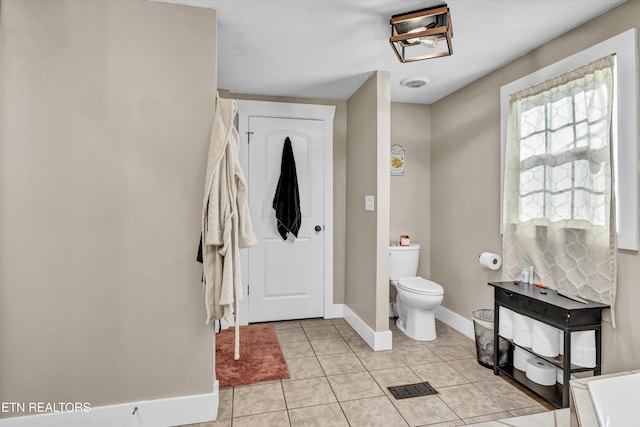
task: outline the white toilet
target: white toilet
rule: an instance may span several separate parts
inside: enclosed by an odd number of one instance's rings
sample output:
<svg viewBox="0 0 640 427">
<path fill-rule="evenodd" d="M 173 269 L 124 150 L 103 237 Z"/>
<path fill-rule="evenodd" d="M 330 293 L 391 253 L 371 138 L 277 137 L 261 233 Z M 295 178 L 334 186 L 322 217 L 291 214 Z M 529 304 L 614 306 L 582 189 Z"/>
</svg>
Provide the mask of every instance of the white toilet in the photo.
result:
<svg viewBox="0 0 640 427">
<path fill-rule="evenodd" d="M 389 269 L 390 283 L 397 289 L 397 309 L 399 318 L 395 323 L 401 331 L 411 338 L 421 341 L 430 341 L 436 339 L 435 318 L 434 311 L 442 302 L 444 295 L 444 290 L 439 284 L 417 276 L 420 248 L 417 243 L 405 246 L 390 245 Z"/>
</svg>

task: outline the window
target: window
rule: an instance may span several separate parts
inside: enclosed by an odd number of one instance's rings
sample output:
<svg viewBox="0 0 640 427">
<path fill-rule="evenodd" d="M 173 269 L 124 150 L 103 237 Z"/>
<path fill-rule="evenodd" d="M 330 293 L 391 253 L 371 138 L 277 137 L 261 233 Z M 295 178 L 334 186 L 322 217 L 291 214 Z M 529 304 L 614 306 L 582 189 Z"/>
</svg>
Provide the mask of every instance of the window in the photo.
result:
<svg viewBox="0 0 640 427">
<path fill-rule="evenodd" d="M 609 156 L 609 136 L 610 122 L 608 89 L 604 83 L 591 79 L 577 78 L 553 87 L 523 100 L 518 119 L 520 153 L 519 158 L 519 222 L 544 219 L 552 222 L 565 221 L 573 227 L 579 227 L 582 220 L 597 225 L 604 225 L 607 217 L 605 191 L 608 180 L 605 173 L 606 165 L 605 159 Z"/>
<path fill-rule="evenodd" d="M 605 203 L 596 203 L 597 208 L 586 208 L 592 202 L 604 201 L 605 178 L 598 160 L 598 133 L 608 132 L 604 125 L 604 116 L 588 112 L 584 109 L 585 97 L 590 97 L 589 90 L 582 94 L 567 87 L 544 99 L 533 99 L 523 103 L 520 114 L 521 136 L 520 214 L 519 221 L 570 221 L 572 227 L 581 228 L 581 222 L 586 221 L 598 224 L 605 220 Z M 614 175 L 616 202 L 618 245 L 621 249 L 639 250 L 637 183 L 637 84 L 636 80 L 637 30 L 632 29 L 568 58 L 502 87 L 501 92 L 502 151 L 501 192 L 504 193 L 504 159 L 508 112 L 510 95 L 531 87 L 608 55 L 615 54 L 613 119 Z M 592 142 L 590 148 L 586 147 L 587 128 Z M 593 102 L 607 103 L 605 99 L 595 97 Z M 504 220 L 501 216 L 501 231 Z"/>
<path fill-rule="evenodd" d="M 615 214 L 612 161 L 612 134 L 614 91 L 613 83 L 614 55 L 607 56 L 510 95 L 504 177 L 504 196 L 503 271 L 511 278 L 516 278 L 522 265 L 534 265 L 539 279 L 546 285 L 564 292 L 612 305 L 615 301 L 616 279 L 617 275 Z"/>
</svg>

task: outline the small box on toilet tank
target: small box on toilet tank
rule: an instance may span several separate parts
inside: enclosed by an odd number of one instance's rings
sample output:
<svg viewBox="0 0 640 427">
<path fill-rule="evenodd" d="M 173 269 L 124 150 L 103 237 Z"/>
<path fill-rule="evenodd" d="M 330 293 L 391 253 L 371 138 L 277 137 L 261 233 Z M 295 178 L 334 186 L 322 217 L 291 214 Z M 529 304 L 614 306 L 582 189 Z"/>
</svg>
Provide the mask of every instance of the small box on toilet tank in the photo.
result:
<svg viewBox="0 0 640 427">
<path fill-rule="evenodd" d="M 402 246 L 406 246 L 410 245 L 410 239 L 408 235 L 401 235 L 399 241 L 399 245 Z"/>
</svg>

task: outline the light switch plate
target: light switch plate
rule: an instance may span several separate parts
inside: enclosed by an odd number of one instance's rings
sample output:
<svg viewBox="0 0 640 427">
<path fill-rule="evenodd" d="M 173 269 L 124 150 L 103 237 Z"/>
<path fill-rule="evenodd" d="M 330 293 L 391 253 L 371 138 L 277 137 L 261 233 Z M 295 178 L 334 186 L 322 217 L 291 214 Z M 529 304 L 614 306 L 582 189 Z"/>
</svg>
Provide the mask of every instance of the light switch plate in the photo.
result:
<svg viewBox="0 0 640 427">
<path fill-rule="evenodd" d="M 374 211 L 374 196 L 372 195 L 366 195 L 365 198 L 365 210 L 368 211 Z"/>
</svg>

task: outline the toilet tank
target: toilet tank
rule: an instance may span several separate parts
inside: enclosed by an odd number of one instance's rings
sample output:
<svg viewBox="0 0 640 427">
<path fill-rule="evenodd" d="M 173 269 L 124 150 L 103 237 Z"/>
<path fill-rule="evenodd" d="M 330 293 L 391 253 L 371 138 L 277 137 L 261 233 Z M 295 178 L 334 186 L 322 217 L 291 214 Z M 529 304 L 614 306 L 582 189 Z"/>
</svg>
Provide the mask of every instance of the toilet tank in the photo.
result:
<svg viewBox="0 0 640 427">
<path fill-rule="evenodd" d="M 414 277 L 417 275 L 419 260 L 420 248 L 420 244 L 412 244 L 405 246 L 391 245 L 389 248 L 389 276 L 390 280 L 397 280 L 404 277 Z"/>
</svg>

